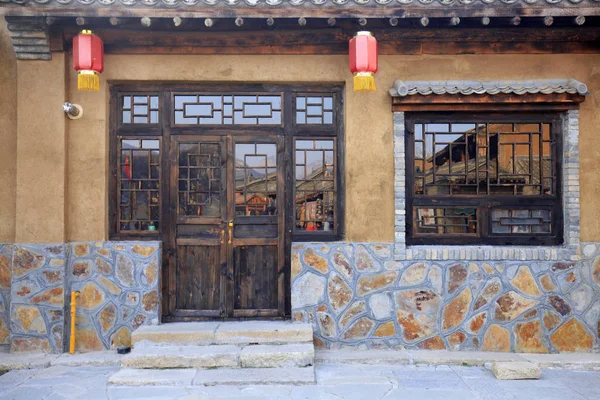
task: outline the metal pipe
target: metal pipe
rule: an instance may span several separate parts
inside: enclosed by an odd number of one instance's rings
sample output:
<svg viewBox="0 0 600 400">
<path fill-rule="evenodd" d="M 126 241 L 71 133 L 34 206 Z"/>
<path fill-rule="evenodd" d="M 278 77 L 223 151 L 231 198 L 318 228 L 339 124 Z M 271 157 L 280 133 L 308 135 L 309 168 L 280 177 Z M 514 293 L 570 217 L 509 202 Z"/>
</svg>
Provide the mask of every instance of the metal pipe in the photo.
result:
<svg viewBox="0 0 600 400">
<path fill-rule="evenodd" d="M 70 354 L 74 354 L 75 350 L 75 329 L 76 323 L 75 325 L 76 319 L 76 300 L 80 293 L 79 291 L 75 291 L 71 293 L 71 304 L 70 302 L 71 310 L 71 319 L 70 342 Z"/>
</svg>

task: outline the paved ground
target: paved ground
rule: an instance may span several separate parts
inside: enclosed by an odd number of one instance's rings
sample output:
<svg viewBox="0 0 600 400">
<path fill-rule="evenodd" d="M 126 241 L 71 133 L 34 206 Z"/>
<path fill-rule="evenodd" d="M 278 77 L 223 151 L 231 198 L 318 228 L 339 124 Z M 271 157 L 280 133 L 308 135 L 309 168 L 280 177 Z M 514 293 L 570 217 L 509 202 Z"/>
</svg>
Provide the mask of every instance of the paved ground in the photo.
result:
<svg viewBox="0 0 600 400">
<path fill-rule="evenodd" d="M 0 399 L 41 400 L 83 399 L 87 400 L 106 399 L 182 399 L 189 400 L 222 399 L 250 400 L 254 399 L 307 400 L 338 400 L 342 399 L 373 400 L 377 399 L 428 400 L 461 400 L 478 399 L 569 400 L 600 399 L 600 372 L 544 369 L 542 379 L 535 381 L 497 381 L 490 372 L 483 367 L 371 365 L 367 366 L 349 365 L 317 365 L 317 385 L 303 386 L 197 387 L 119 387 L 107 386 L 108 378 L 117 371 L 119 367 L 59 366 L 35 370 L 16 370 L 0 376 Z"/>
</svg>

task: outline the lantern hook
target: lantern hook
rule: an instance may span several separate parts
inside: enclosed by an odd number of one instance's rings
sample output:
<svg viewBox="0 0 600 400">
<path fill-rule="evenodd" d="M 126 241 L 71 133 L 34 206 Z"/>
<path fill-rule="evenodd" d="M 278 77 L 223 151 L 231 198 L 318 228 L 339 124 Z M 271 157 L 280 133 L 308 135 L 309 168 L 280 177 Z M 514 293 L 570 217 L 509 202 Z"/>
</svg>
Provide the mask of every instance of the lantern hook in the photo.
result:
<svg viewBox="0 0 600 400">
<path fill-rule="evenodd" d="M 77 104 L 74 104 L 69 102 L 65 102 L 63 105 L 63 110 L 66 114 L 68 118 L 73 120 L 81 118 L 83 115 L 83 110 L 81 106 Z"/>
</svg>

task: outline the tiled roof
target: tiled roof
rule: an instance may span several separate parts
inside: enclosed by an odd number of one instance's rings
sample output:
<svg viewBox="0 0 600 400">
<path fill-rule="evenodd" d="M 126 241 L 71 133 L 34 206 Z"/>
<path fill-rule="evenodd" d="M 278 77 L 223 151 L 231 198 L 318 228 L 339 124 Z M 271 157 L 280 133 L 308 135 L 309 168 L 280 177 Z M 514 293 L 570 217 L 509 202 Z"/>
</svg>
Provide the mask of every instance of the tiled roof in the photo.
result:
<svg viewBox="0 0 600 400">
<path fill-rule="evenodd" d="M 405 5 L 413 4 L 434 7 L 438 6 L 477 7 L 485 6 L 489 7 L 504 6 L 512 6 L 519 4 L 523 7 L 547 4 L 555 7 L 560 3 L 581 6 L 597 4 L 600 0 L 32 0 L 28 2 L 41 4 L 56 3 L 60 5 L 90 5 L 94 3 L 106 6 L 114 4 L 121 4 L 125 6 L 143 5 L 148 6 L 195 6 L 196 4 L 215 5 L 219 3 L 233 7 L 241 5 L 254 6 L 260 5 L 275 6 L 283 4 L 289 4 L 293 6 L 300 6 L 311 3 L 318 6 L 324 6 L 332 4 L 339 5 L 344 5 L 348 3 L 355 3 L 359 5 L 375 4 L 384 5 L 392 4 Z M 0 3 L 8 3 L 25 4 L 27 0 L 0 0 Z"/>
<path fill-rule="evenodd" d="M 564 93 L 585 95 L 590 93 L 588 93 L 587 85 L 575 79 L 540 79 L 538 80 L 506 81 L 410 81 L 396 80 L 389 92 L 392 97 L 402 97 L 414 95 L 428 95 L 459 94 L 463 95 L 480 94 L 487 94 L 491 95 L 502 94 L 547 94 Z"/>
</svg>

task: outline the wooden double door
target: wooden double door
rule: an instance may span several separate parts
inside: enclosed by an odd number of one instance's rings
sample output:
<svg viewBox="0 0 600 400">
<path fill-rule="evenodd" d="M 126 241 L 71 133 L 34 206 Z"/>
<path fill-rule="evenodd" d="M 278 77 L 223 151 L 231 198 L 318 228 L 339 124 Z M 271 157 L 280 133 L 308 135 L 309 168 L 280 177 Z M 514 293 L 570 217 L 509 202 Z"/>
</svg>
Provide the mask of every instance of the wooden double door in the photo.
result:
<svg viewBox="0 0 600 400">
<path fill-rule="evenodd" d="M 205 136 L 175 135 L 170 137 L 169 165 L 171 234 L 168 243 L 169 272 L 168 279 L 168 320 L 185 320 L 219 318 L 244 318 L 284 317 L 286 309 L 286 276 L 284 267 L 286 258 L 285 227 L 285 169 L 283 137 L 259 135 L 236 135 Z"/>
</svg>

